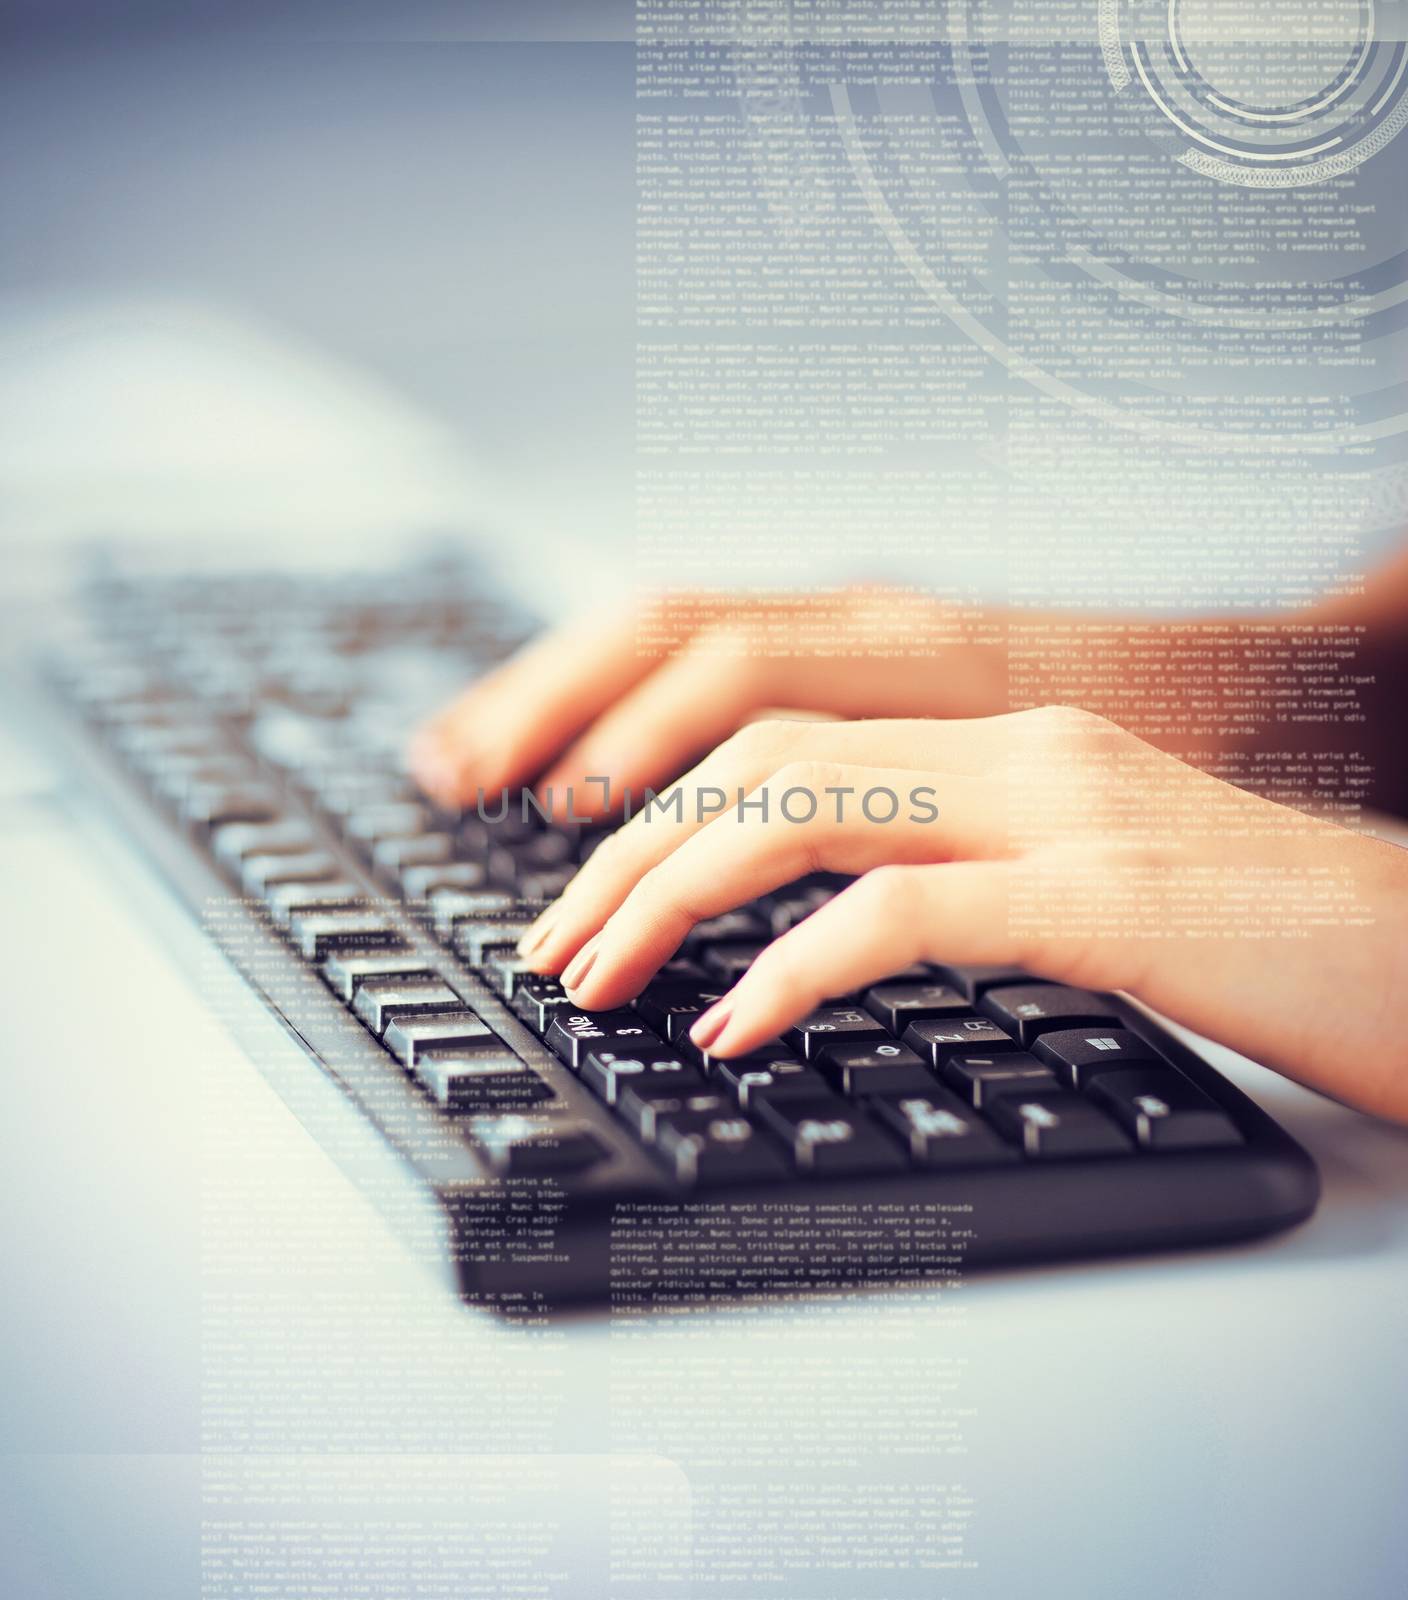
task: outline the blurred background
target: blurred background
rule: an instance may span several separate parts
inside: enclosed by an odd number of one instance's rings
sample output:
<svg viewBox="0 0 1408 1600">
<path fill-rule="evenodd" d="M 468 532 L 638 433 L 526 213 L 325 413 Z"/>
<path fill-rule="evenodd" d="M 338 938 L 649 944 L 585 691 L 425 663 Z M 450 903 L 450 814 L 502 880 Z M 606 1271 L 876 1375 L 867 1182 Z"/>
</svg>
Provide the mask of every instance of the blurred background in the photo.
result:
<svg viewBox="0 0 1408 1600">
<path fill-rule="evenodd" d="M 753 372 L 757 417 L 711 433 L 652 398 L 651 427 L 674 444 L 655 511 L 668 577 L 769 552 L 782 583 L 837 569 L 924 583 L 961 573 L 977 594 L 1051 601 L 1079 568 L 1087 603 L 1142 610 L 1158 585 L 1180 605 L 1295 603 L 1395 542 L 1405 517 L 1405 274 L 1400 143 L 1351 176 L 1271 193 L 1188 171 L 1169 123 L 1137 87 L 1113 94 L 1088 0 L 975 12 L 1006 55 L 1007 80 L 956 44 L 936 45 L 929 83 L 879 86 L 863 48 L 813 52 L 787 6 L 717 7 L 725 60 L 721 109 L 737 118 L 747 89 L 789 130 L 788 72 L 797 78 L 796 142 L 779 143 L 745 114 L 739 193 L 719 186 L 687 141 L 666 151 L 696 212 L 683 220 L 680 297 L 653 326 L 636 322 L 636 253 L 668 247 L 637 234 L 639 113 L 702 103 L 636 99 L 635 0 L 0 0 L 0 515 L 8 591 L 49 584 L 81 542 L 110 534 L 176 547 L 185 562 L 260 551 L 336 564 L 374 556 L 408 530 L 483 531 L 548 610 L 619 589 L 636 551 L 636 391 L 642 376 L 710 384 L 662 356 L 736 264 L 693 246 L 736 224 L 797 312 L 793 328 L 718 320 L 724 340 L 860 340 L 826 310 L 825 294 L 887 297 L 877 334 L 936 362 L 912 418 L 893 400 L 884 462 L 854 444 L 881 358 L 823 430 L 819 390 L 802 393 L 797 435 L 785 432 Z M 1197 449 L 1106 422 L 1118 411 L 1212 418 Z M 1285 454 L 1281 434 L 1333 429 L 1348 420 L 1371 429 L 1372 448 Z M 810 184 L 819 210 L 797 227 L 775 198 Z M 1218 444 L 1242 417 L 1269 445 L 1238 457 Z M 1406 8 L 1390 2 L 1373 12 L 1380 38 L 1402 38 Z M 931 471 L 919 509 L 902 512 L 908 468 Z M 873 171 L 836 145 L 836 123 L 858 130 Z M 726 470 L 762 444 L 776 473 Z M 1147 199 L 1112 179 L 1138 161 Z M 1123 583 L 1096 592 L 1096 550 Z M 1254 39 L 1236 60 L 1287 62 Z M 799 490 L 796 465 L 839 471 Z M 937 135 L 904 141 L 914 110 Z M 690 487 L 702 462 L 715 498 Z M 1128 16 L 1162 28 L 1161 7 Z"/>
<path fill-rule="evenodd" d="M 492 526 L 516 547 L 625 539 L 631 491 L 633 110 L 630 0 L 473 0 L 366 4 L 359 1 L 4 0 L 0 76 L 0 510 L 9 588 L 47 581 L 81 539 L 111 533 L 180 545 L 192 559 L 258 546 L 313 561 L 371 554 L 400 528 Z"/>
<path fill-rule="evenodd" d="M 722 1423 L 807 1472 L 814 1450 L 848 1490 L 862 1415 L 877 1453 L 859 1475 L 926 1482 L 911 1430 L 938 1351 L 970 1356 L 971 1454 L 960 1469 L 981 1508 L 981 1593 L 1120 1594 L 1136 1566 L 1145 1595 L 1401 1595 L 1404 1386 L 1390 1382 L 1404 1321 L 1402 1138 L 1245 1064 L 1240 1079 L 1313 1147 L 1337 1200 L 1293 1249 L 1011 1275 L 952 1329 L 920 1298 L 876 1318 L 721 1321 L 708 1338 L 613 1341 L 607 1324 L 548 1330 L 540 1339 L 464 1325 L 253 1072 L 220 1023 L 227 997 L 208 970 L 173 972 L 166 923 L 138 924 L 123 857 L 89 815 L 82 853 L 61 829 L 55 775 L 9 747 L 0 727 L 10 939 L 12 1093 L 4 1167 L 10 1203 L 0 1364 L 11 1477 L 0 1523 L 17 1595 L 188 1597 L 199 1591 L 208 1464 L 235 1475 L 246 1457 L 202 1442 L 271 1437 L 290 1450 L 284 1496 L 249 1519 L 335 1513 L 354 1526 L 368 1505 L 422 1517 L 421 1484 L 472 1500 L 514 1457 L 463 1452 L 544 1445 L 565 1549 L 580 1566 L 605 1550 L 593 1451 L 674 1434 L 678 1372 L 691 1358 Z M 488 541 L 545 610 L 610 594 L 629 578 L 635 545 L 637 114 L 630 0 L 0 0 L 0 618 L 11 641 L 95 538 L 110 534 L 188 563 L 249 558 L 337 565 L 391 558 L 403 537 L 438 529 Z M 1092 441 L 1094 521 L 1070 510 L 1072 417 L 965 351 L 953 412 L 970 429 L 969 396 L 1017 398 L 1015 435 L 958 440 L 974 502 L 1014 521 L 1013 564 L 1037 595 L 1047 576 L 1156 569 L 1261 596 L 1276 549 L 1316 557 L 1341 485 L 1306 501 L 1304 537 L 1220 544 L 1210 508 L 1278 530 L 1284 508 L 1261 478 L 1153 445 L 1134 463 L 1128 434 Z M 1381 414 L 1405 409 L 1403 144 L 1379 167 L 1387 186 L 1343 268 L 1386 296 L 1374 359 L 1324 380 L 1310 362 L 1275 381 L 1308 390 L 1400 387 Z M 918 229 L 935 211 L 927 175 L 960 171 L 917 145 L 876 178 Z M 1068 217 L 1082 194 L 1046 137 L 1044 40 L 1037 42 L 1023 125 Z M 1408 501 L 1360 512 L 1358 491 L 1335 534 L 1354 556 L 1408 521 Z M 764 537 L 810 576 L 820 568 L 809 504 L 789 504 L 796 542 Z M 1258 205 L 1244 193 L 1184 183 L 1200 215 L 1240 222 Z M 543 1491 L 510 1477 L 506 1544 L 537 1530 Z M 952 519 L 941 576 L 985 554 L 970 522 Z M 653 1456 L 629 1487 L 638 1510 L 680 1484 Z M 869 484 L 862 462 L 835 518 L 838 549 Z M 951 82 L 912 103 L 965 129 Z M 947 321 L 924 305 L 905 332 L 958 344 Z M 1187 526 L 1211 532 L 1184 569 L 1163 553 Z M 1161 136 L 1147 103 L 1120 101 L 1138 138 Z M 901 114 L 858 86 L 856 120 Z M 1093 27 L 1097 0 L 1042 0 Z M 1087 51 L 1092 105 L 1110 98 L 1097 51 Z M 191 1140 L 192 1064 L 200 1069 L 201 1142 Z M 136 1040 L 136 1071 L 113 1059 L 112 1040 Z M 1276 196 L 1266 209 L 1294 231 L 1301 213 Z M 881 502 L 872 550 L 894 535 Z M 840 196 L 857 192 L 833 144 Z M 978 267 L 1006 265 L 1002 240 Z M 894 270 L 883 234 L 866 239 Z"/>
</svg>

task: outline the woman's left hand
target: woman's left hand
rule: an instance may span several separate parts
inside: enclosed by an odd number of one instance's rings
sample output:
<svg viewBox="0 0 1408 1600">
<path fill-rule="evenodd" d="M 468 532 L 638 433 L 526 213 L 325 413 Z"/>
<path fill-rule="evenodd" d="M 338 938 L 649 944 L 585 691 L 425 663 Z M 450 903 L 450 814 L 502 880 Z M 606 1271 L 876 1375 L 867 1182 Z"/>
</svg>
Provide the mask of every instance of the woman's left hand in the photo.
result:
<svg viewBox="0 0 1408 1600">
<path fill-rule="evenodd" d="M 1391 1017 L 1391 998 L 1408 990 L 1408 852 L 1223 784 L 1089 712 L 1056 707 L 968 721 L 763 722 L 747 725 L 603 844 L 525 938 L 520 950 L 536 971 L 559 972 L 575 1003 L 598 1011 L 633 998 L 697 924 L 818 869 L 858 879 L 764 950 L 728 995 L 695 1024 L 692 1037 L 716 1056 L 739 1055 L 765 1042 L 828 997 L 849 994 L 916 961 L 1013 964 L 1059 982 L 1125 991 L 1176 1020 L 1361 1108 L 1408 1121 L 1408 1047 Z"/>
</svg>

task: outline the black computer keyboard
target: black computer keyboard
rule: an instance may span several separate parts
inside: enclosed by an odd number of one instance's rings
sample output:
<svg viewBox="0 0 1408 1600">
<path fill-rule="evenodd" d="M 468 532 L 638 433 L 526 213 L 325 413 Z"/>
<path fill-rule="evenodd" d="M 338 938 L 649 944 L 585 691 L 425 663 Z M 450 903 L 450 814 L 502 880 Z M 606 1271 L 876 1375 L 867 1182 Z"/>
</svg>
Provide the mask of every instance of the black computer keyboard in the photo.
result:
<svg viewBox="0 0 1408 1600">
<path fill-rule="evenodd" d="M 61 700 L 69 750 L 117 820 L 138 838 L 265 1001 L 393 1149 L 444 1218 L 444 1246 L 464 1294 L 504 1305 L 617 1293 L 640 1297 L 699 1278 L 711 1291 L 910 1277 L 988 1264 L 1243 1239 L 1292 1225 L 1313 1211 L 1319 1184 L 1312 1160 L 1249 1099 L 1123 997 L 1081 991 L 1012 969 L 933 964 L 831 1001 L 745 1060 L 716 1061 L 689 1042 L 688 1027 L 739 976 L 763 945 L 836 892 L 841 880 L 810 878 L 700 926 L 630 1007 L 596 1015 L 575 1009 L 556 980 L 528 973 L 514 953 L 520 932 L 604 835 L 600 828 L 550 826 L 516 795 L 456 816 L 435 809 L 405 775 L 402 750 L 415 718 L 521 641 L 531 623 L 484 592 L 473 567 L 433 561 L 389 573 L 352 577 L 102 578 L 89 585 L 75 641 L 45 663 L 44 680 Z M 791 1227 L 786 1251 L 770 1249 L 759 1219 Z M 641 1253 L 641 1217 L 660 1249 Z"/>
</svg>

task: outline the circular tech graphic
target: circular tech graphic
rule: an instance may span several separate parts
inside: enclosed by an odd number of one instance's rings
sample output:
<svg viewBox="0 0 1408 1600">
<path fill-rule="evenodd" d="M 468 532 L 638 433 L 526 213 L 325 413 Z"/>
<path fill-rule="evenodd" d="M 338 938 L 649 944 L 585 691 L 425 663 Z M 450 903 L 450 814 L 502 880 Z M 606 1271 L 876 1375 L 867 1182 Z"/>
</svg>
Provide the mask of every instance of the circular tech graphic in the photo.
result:
<svg viewBox="0 0 1408 1600">
<path fill-rule="evenodd" d="M 1275 6 L 1256 0 L 1097 0 L 1100 44 L 1111 86 L 1121 95 L 1137 83 L 1163 118 L 1189 141 L 1179 159 L 1189 169 L 1225 183 L 1258 188 L 1286 188 L 1317 183 L 1346 174 L 1383 149 L 1408 123 L 1408 43 L 1376 37 L 1375 0 L 1286 0 Z"/>
<path fill-rule="evenodd" d="M 913 306 L 945 317 L 1014 381 L 1091 419 L 1161 446 L 1333 460 L 1352 450 L 1357 470 L 1403 472 L 1408 443 L 1408 391 L 1401 366 L 1408 286 L 1403 180 L 1408 140 L 1387 149 L 1408 121 L 1408 0 L 1082 0 L 1042 9 L 1047 0 L 931 0 L 915 10 L 928 20 L 877 56 L 818 35 L 790 0 L 754 0 L 728 52 L 752 178 L 782 234 L 828 247 L 826 229 L 857 202 L 914 290 Z M 1013 315 L 1015 283 L 1029 308 Z"/>
</svg>

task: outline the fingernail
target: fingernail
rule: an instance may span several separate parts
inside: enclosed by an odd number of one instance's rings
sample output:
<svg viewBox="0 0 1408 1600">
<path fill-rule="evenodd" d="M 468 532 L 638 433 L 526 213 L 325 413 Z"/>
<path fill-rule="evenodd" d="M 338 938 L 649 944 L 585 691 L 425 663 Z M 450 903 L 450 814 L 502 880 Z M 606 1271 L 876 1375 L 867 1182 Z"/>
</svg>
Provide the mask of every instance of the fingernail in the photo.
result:
<svg viewBox="0 0 1408 1600">
<path fill-rule="evenodd" d="M 690 1037 L 693 1043 L 702 1049 L 706 1049 L 713 1044 L 728 1022 L 732 1013 L 732 1002 L 726 999 L 717 1003 L 697 1019 L 690 1029 Z"/>
<path fill-rule="evenodd" d="M 581 984 L 596 961 L 601 935 L 597 934 L 581 948 L 573 960 L 564 971 L 561 980 L 564 988 L 570 991 Z"/>
<path fill-rule="evenodd" d="M 538 916 L 517 944 L 517 954 L 524 959 L 541 947 L 557 922 L 561 912 L 562 904 L 560 899 L 552 902 Z"/>
</svg>

